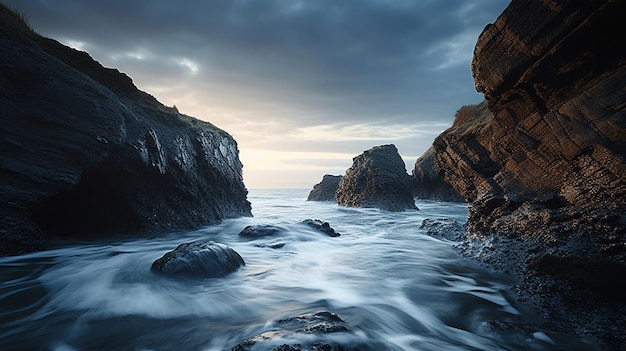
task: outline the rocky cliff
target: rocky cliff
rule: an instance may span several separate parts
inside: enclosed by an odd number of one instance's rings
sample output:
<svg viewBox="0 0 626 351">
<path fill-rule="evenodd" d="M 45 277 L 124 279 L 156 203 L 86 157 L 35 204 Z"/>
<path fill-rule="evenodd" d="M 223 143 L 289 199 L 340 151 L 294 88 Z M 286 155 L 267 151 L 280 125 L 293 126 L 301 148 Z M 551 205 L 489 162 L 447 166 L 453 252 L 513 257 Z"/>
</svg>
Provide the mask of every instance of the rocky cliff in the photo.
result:
<svg viewBox="0 0 626 351">
<path fill-rule="evenodd" d="M 626 8 L 625 1 L 590 0 L 586 1 L 513 0 L 496 22 L 485 27 L 475 47 L 472 69 L 477 90 L 485 95 L 486 103 L 461 108 L 453 126 L 434 141 L 436 170 L 471 204 L 468 223 L 471 239 L 486 239 L 490 250 L 478 249 L 469 242 L 465 248 L 488 262 L 520 274 L 522 281 L 518 287 L 521 295 L 539 306 L 550 320 L 565 330 L 591 335 L 608 348 L 622 349 L 626 336 L 623 328 L 625 307 L 622 283 L 626 280 L 626 72 L 626 49 L 617 33 L 624 33 Z"/>
<path fill-rule="evenodd" d="M 19 16 L 0 5 L 0 188 L 0 252 L 11 253 L 42 248 L 46 236 L 72 236 L 89 237 L 95 234 L 151 232 L 195 227 L 215 223 L 225 218 L 251 215 L 236 143 L 230 135 L 210 124 L 179 113 L 175 109 L 164 106 L 151 96 L 137 89 L 128 76 L 116 70 L 103 67 L 86 53 L 77 51 L 35 34 Z"/>
<path fill-rule="evenodd" d="M 411 177 L 414 181 L 414 188 L 413 192 L 414 196 L 423 199 L 429 199 L 452 202 L 464 202 L 465 200 L 451 185 L 447 183 L 443 177 L 439 175 L 435 167 L 435 152 L 432 146 L 416 161 Z"/>
<path fill-rule="evenodd" d="M 335 197 L 338 204 L 342 206 L 355 207 L 374 207 L 390 211 L 402 211 L 408 209 L 416 209 L 415 203 L 411 189 L 411 179 L 406 170 L 405 165 L 395 145 L 383 145 L 374 147 L 355 157 L 352 165 L 340 181 Z"/>
<path fill-rule="evenodd" d="M 624 230 L 626 201 L 626 111 L 626 49 L 615 35 L 617 29 L 624 27 L 625 4 L 619 1 L 588 1 L 583 4 L 571 1 L 514 0 L 495 23 L 487 26 L 477 42 L 472 68 L 477 90 L 484 93 L 488 110 L 482 105 L 470 109 L 435 141 L 436 166 L 450 183 L 473 205 L 470 217 L 470 228 L 475 231 L 517 231 L 516 221 L 506 221 L 505 227 L 502 219 L 523 208 L 529 201 L 551 212 L 545 220 L 547 224 L 570 223 L 566 228 L 575 231 L 589 227 L 622 236 Z"/>
</svg>

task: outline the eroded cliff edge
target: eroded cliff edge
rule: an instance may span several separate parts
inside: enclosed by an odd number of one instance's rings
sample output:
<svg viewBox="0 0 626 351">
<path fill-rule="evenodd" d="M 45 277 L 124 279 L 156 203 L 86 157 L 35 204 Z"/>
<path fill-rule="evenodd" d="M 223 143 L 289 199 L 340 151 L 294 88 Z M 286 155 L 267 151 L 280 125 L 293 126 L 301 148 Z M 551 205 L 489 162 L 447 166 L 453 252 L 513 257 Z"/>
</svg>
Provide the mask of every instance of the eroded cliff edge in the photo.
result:
<svg viewBox="0 0 626 351">
<path fill-rule="evenodd" d="M 486 27 L 476 45 L 472 69 L 478 91 L 484 93 L 488 110 L 482 105 L 467 108 L 474 109 L 457 118 L 454 126 L 437 138 L 434 144 L 437 170 L 472 204 L 469 221 L 471 231 L 522 233 L 527 231 L 521 222 L 507 219 L 529 201 L 548 210 L 544 223 L 572 233 L 588 229 L 611 236 L 623 236 L 625 230 L 626 186 L 626 49 L 614 35 L 616 29 L 624 27 L 625 4 L 617 1 L 559 2 L 532 0 L 514 0 L 495 23 Z"/>
<path fill-rule="evenodd" d="M 176 109 L 164 106 L 153 97 L 137 89 L 128 76 L 114 69 L 105 68 L 85 53 L 67 47 L 53 40 L 39 36 L 16 14 L 0 5 L 0 115 L 0 195 L 0 253 L 14 253 L 41 248 L 45 245 L 44 238 L 58 235 L 87 237 L 98 234 L 118 234 L 185 229 L 216 223 L 226 218 L 251 215 L 236 142 L 229 134 L 213 125 L 179 113 Z"/>
<path fill-rule="evenodd" d="M 470 203 L 468 226 L 471 238 L 487 241 L 490 246 L 466 244 L 466 248 L 490 263 L 513 270 L 523 279 L 518 288 L 522 295 L 541 307 L 547 317 L 561 328 L 592 336 L 610 347 L 624 344 L 624 296 L 626 237 L 626 48 L 616 34 L 624 32 L 626 5 L 623 1 L 569 1 L 513 0 L 494 24 L 488 25 L 480 36 L 475 49 L 472 69 L 477 90 L 485 95 L 486 103 L 461 108 L 453 126 L 434 141 L 436 170 Z M 548 275 L 556 280 L 541 280 Z"/>
</svg>

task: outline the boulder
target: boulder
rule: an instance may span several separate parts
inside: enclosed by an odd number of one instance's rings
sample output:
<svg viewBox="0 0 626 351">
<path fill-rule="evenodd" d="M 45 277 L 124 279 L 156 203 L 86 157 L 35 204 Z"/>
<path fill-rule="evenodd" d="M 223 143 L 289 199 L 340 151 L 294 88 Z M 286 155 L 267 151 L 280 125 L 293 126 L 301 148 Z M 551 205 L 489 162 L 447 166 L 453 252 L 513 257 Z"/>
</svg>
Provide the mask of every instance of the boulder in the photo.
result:
<svg viewBox="0 0 626 351">
<path fill-rule="evenodd" d="M 353 164 L 346 172 L 345 176 L 341 179 L 336 195 L 336 200 L 339 205 L 350 207 L 374 207 L 389 211 L 403 211 L 409 209 L 416 209 L 415 203 L 411 189 L 411 177 L 407 174 L 405 165 L 395 145 L 383 145 L 371 148 L 353 159 Z"/>
<path fill-rule="evenodd" d="M 330 225 L 328 222 L 325 222 L 318 219 L 305 219 L 305 220 L 301 222 L 306 225 L 331 237 L 336 237 L 340 236 L 340 233 L 336 232 Z"/>
<path fill-rule="evenodd" d="M 304 351 L 327 350 L 339 351 L 376 350 L 387 349 L 380 345 L 374 345 L 359 337 L 349 330 L 345 322 L 335 313 L 325 311 L 321 312 L 304 314 L 294 317 L 279 320 L 271 324 L 269 330 L 248 339 L 234 347 L 231 351 L 265 350 L 286 351 Z"/>
<path fill-rule="evenodd" d="M 226 218 L 251 215 L 236 142 L 229 134 L 213 125 L 179 113 L 176 109 L 162 105 L 152 96 L 138 89 L 129 77 L 117 70 L 103 67 L 85 52 L 78 51 L 35 33 L 19 17 L 0 4 L 0 16 L 4 21 L 0 30 L 0 161 L 0 253 L 17 253 L 45 247 L 45 237 L 73 236 L 85 239 L 101 234 L 150 233 L 193 228 L 217 223 Z"/>
<path fill-rule="evenodd" d="M 342 176 L 338 176 L 326 174 L 323 177 L 322 181 L 314 186 L 308 196 L 307 201 L 335 201 L 335 194 L 339 186 Z"/>
<path fill-rule="evenodd" d="M 187 243 L 183 243 L 173 250 L 165 254 L 160 258 L 154 261 L 151 267 L 152 272 L 168 277 L 211 278 L 221 277 L 235 271 L 241 266 L 245 265 L 244 261 L 240 255 L 233 249 L 223 244 L 204 240 Z"/>
</svg>

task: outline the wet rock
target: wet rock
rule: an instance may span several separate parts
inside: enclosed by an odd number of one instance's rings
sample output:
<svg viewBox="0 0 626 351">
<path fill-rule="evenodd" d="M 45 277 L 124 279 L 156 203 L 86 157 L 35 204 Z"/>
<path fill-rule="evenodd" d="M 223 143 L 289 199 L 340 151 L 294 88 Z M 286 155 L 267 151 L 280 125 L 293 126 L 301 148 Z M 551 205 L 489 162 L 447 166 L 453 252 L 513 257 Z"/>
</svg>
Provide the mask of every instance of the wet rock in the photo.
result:
<svg viewBox="0 0 626 351">
<path fill-rule="evenodd" d="M 335 194 L 339 186 L 339 183 L 344 176 L 338 176 L 326 174 L 323 177 L 322 181 L 314 186 L 308 196 L 307 201 L 335 201 Z"/>
<path fill-rule="evenodd" d="M 271 325 L 271 329 L 246 340 L 234 347 L 232 351 L 270 350 L 277 351 L 317 351 L 321 350 L 336 351 L 381 350 L 386 350 L 384 346 L 370 344 L 350 331 L 344 321 L 334 313 L 324 311 L 315 313 L 305 314 L 290 318 L 278 320 Z"/>
<path fill-rule="evenodd" d="M 229 134 L 213 125 L 179 113 L 176 109 L 164 106 L 153 97 L 137 88 L 129 77 L 116 70 L 103 67 L 86 53 L 69 48 L 51 39 L 41 37 L 29 29 L 27 24 L 17 20 L 4 23 L 0 35 L 0 168 L 1 181 L 0 200 L 0 253 L 14 253 L 45 247 L 46 237 L 71 236 L 87 239 L 98 235 L 155 232 L 194 228 L 217 223 L 226 218 L 251 215 L 236 142 Z M 5 7 L 0 5 L 0 18 L 13 18 Z"/>
<path fill-rule="evenodd" d="M 541 274 L 548 274 L 560 280 L 564 280 L 574 289 L 591 291 L 619 301 L 626 302 L 626 293 L 624 283 L 626 280 L 626 264 L 603 258 L 597 257 L 592 258 L 572 256 L 573 255 L 563 256 L 547 253 L 534 258 L 530 260 L 529 267 Z"/>
<path fill-rule="evenodd" d="M 244 228 L 239 234 L 239 236 L 254 239 L 271 236 L 278 234 L 281 230 L 281 228 L 275 226 L 269 225 L 249 225 Z"/>
<path fill-rule="evenodd" d="M 172 277 L 209 278 L 221 277 L 235 271 L 240 267 L 245 265 L 244 261 L 240 255 L 231 248 L 225 245 L 211 241 L 206 241 L 202 240 L 179 245 L 176 249 L 165 254 L 154 262 L 151 267 L 151 271 L 165 276 Z"/>
<path fill-rule="evenodd" d="M 282 248 L 287 244 L 284 242 L 271 242 L 273 243 L 261 244 L 257 245 L 260 247 L 267 247 L 273 249 L 278 249 Z"/>
<path fill-rule="evenodd" d="M 454 220 L 446 218 L 432 219 L 426 218 L 420 226 L 420 229 L 425 230 L 427 235 L 434 237 L 446 239 L 447 240 L 461 242 L 466 238 L 467 232 L 467 226 Z"/>
<path fill-rule="evenodd" d="M 346 172 L 345 176 L 341 179 L 336 195 L 336 200 L 339 205 L 351 207 L 374 207 L 389 211 L 402 211 L 416 208 L 411 188 L 411 177 L 407 174 L 404 162 L 400 156 L 395 145 L 384 145 L 374 147 L 353 159 L 353 164 Z"/>
<path fill-rule="evenodd" d="M 329 223 L 318 219 L 307 219 L 301 222 L 304 224 L 331 237 L 336 237 L 340 236 L 340 233 L 336 232 L 330 225 Z"/>
</svg>

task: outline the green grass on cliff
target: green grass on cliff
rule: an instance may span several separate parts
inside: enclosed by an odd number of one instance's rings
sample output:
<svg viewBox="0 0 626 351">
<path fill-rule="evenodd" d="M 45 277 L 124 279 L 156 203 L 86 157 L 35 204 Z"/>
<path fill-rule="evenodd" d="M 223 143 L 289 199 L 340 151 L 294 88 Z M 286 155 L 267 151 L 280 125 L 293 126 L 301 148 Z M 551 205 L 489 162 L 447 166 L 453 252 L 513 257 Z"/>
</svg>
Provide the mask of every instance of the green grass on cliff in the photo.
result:
<svg viewBox="0 0 626 351">
<path fill-rule="evenodd" d="M 488 108 L 487 102 L 485 101 L 475 105 L 466 105 L 461 107 L 456 113 L 453 125 L 449 130 L 454 130 L 456 134 L 465 134 L 476 130 L 486 125 L 493 117 Z"/>
</svg>

